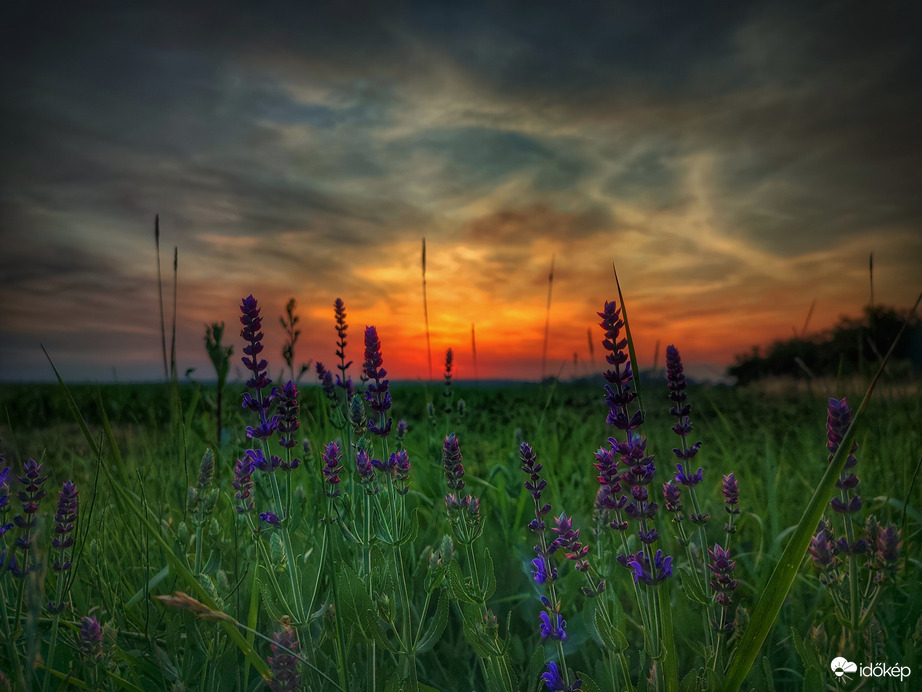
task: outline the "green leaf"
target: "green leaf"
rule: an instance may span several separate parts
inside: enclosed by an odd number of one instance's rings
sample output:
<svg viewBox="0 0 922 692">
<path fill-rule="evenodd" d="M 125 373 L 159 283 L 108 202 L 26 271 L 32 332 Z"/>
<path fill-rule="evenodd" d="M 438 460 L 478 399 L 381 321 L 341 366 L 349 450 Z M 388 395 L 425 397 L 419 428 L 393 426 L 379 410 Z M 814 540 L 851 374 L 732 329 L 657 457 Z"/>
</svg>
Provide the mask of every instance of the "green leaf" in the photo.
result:
<svg viewBox="0 0 922 692">
<path fill-rule="evenodd" d="M 628 649 L 628 643 L 626 638 L 622 632 L 613 626 L 609 625 L 606 619 L 604 613 L 599 606 L 595 611 L 593 616 L 595 628 L 605 648 L 616 653 Z"/>
<path fill-rule="evenodd" d="M 257 578 L 257 585 L 264 607 L 272 619 L 276 621 L 280 620 L 283 614 L 283 610 L 279 605 L 278 599 L 276 593 L 269 583 Z"/>
<path fill-rule="evenodd" d="M 482 602 L 484 603 L 491 598 L 496 588 L 496 581 L 494 568 L 492 559 L 488 548 L 484 548 L 483 569 L 484 574 L 482 588 L 483 597 Z"/>
<path fill-rule="evenodd" d="M 410 523 L 404 531 L 402 535 L 398 538 L 394 545 L 399 546 L 416 540 L 418 534 L 419 526 L 418 509 L 414 508 L 410 516 Z"/>
<path fill-rule="evenodd" d="M 583 672 L 576 672 L 576 676 L 582 681 L 582 685 L 580 688 L 581 692 L 601 692 L 601 689 L 595 681 L 587 674 Z"/>
<path fill-rule="evenodd" d="M 802 638 L 797 630 L 792 627 L 791 629 L 794 645 L 804 667 L 805 673 L 813 669 L 817 669 L 821 667 L 819 654 L 812 640 L 808 638 Z"/>
<path fill-rule="evenodd" d="M 449 584 L 453 597 L 457 600 L 465 603 L 476 604 L 480 603 L 479 599 L 471 595 L 471 590 L 461 573 L 460 567 L 454 558 L 449 564 L 447 569 L 447 573 Z"/>
<path fill-rule="evenodd" d="M 762 662 L 762 668 L 766 683 L 769 689 L 776 689 L 773 677 L 773 669 L 771 663 L 767 657 L 763 655 Z"/>
<path fill-rule="evenodd" d="M 415 653 L 419 654 L 430 650 L 440 638 L 448 622 L 448 597 L 446 591 L 442 590 L 440 594 L 435 614 L 430 620 L 426 630 L 415 647 Z"/>
<path fill-rule="evenodd" d="M 366 591 L 366 586 L 348 564 L 343 564 L 339 571 L 338 590 L 340 603 L 343 613 L 342 621 L 345 626 L 358 624 L 358 632 L 363 638 L 371 640 L 386 650 L 396 653 L 396 649 L 391 643 L 380 624 L 376 610 Z"/>
<path fill-rule="evenodd" d="M 690 601 L 705 605 L 709 604 L 710 600 L 697 581 L 694 577 L 690 568 L 683 566 L 680 570 L 680 584 L 684 594 Z"/>
</svg>

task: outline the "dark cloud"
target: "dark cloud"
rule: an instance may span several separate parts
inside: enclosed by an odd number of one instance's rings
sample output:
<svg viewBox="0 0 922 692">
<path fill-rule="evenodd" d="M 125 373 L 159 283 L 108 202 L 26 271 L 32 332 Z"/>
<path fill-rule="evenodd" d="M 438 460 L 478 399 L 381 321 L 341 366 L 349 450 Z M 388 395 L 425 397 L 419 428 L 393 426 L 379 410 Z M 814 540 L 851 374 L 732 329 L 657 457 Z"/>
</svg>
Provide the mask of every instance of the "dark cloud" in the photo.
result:
<svg viewBox="0 0 922 692">
<path fill-rule="evenodd" d="M 532 254 L 560 251 L 560 287 L 578 287 L 596 273 L 571 268 L 609 254 L 637 253 L 650 285 L 674 286 L 717 278 L 716 287 L 751 302 L 768 290 L 784 290 L 784 278 L 766 279 L 786 261 L 816 270 L 816 263 L 874 249 L 894 259 L 894 277 L 922 264 L 922 244 L 898 240 L 919 232 L 922 93 L 919 9 L 908 4 L 810 3 L 512 3 L 278 3 L 254 10 L 252 4 L 233 0 L 218 4 L 169 2 L 144 5 L 62 5 L 53 12 L 37 3 L 20 3 L 7 12 L 0 50 L 0 227 L 3 317 L 17 334 L 38 337 L 48 325 L 118 314 L 128 332 L 148 329 L 131 306 L 147 300 L 153 270 L 152 217 L 162 214 L 165 252 L 179 244 L 182 266 L 210 299 L 206 279 L 235 290 L 246 273 L 267 266 L 265 285 L 281 293 L 289 283 L 317 290 L 341 283 L 364 302 L 396 297 L 396 284 L 376 287 L 367 270 L 390 261 L 415 267 L 417 257 L 398 255 L 423 236 L 463 245 L 479 263 L 470 285 L 479 292 L 509 301 L 540 290 L 547 276 Z M 740 262 L 743 247 L 760 259 Z"/>
</svg>

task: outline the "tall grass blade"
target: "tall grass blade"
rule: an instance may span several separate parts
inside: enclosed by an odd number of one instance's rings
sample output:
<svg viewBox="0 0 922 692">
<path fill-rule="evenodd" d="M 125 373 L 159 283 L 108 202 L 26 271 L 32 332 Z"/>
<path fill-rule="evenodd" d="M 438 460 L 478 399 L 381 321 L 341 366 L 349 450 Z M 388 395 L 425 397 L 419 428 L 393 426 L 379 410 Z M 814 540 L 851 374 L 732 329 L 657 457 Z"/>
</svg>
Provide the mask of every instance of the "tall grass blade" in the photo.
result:
<svg viewBox="0 0 922 692">
<path fill-rule="evenodd" d="M 173 307 L 170 356 L 170 371 L 169 375 L 171 380 L 175 380 L 177 376 L 176 373 L 176 332 L 177 310 L 178 288 L 178 247 L 174 245 L 174 253 L 173 270 L 174 274 L 173 291 Z"/>
<path fill-rule="evenodd" d="M 625 326 L 625 333 L 628 343 L 628 350 L 636 384 L 636 391 L 639 404 L 641 410 L 645 410 L 641 388 L 639 367 L 631 331 L 629 324 L 628 313 L 623 297 L 622 290 L 614 261 L 612 264 L 614 276 L 618 293 L 618 300 L 622 311 L 621 315 Z"/>
<path fill-rule="evenodd" d="M 427 292 L 426 267 L 426 241 L 424 236 L 422 239 L 421 263 L 422 269 L 422 280 L 423 302 L 427 349 L 429 381 L 433 378 L 431 347 L 430 334 L 428 313 Z"/>
<path fill-rule="evenodd" d="M 477 355 L 475 335 L 475 326 L 473 322 L 471 325 L 471 339 L 472 351 L 474 374 L 474 378 L 476 384 L 479 379 L 478 370 Z"/>
<path fill-rule="evenodd" d="M 164 375 L 165 379 L 169 379 L 165 333 L 165 324 L 163 304 L 162 279 L 160 255 L 160 240 L 159 213 L 155 217 L 155 242 L 157 261 L 157 280 L 159 301 L 160 319 L 161 334 Z"/>
<path fill-rule="evenodd" d="M 860 422 L 869 403 L 875 387 L 907 326 L 911 321 L 922 297 L 921 293 L 901 329 L 881 363 L 858 408 L 854 413 L 852 422 L 842 440 L 837 451 L 816 488 L 810 501 L 788 542 L 783 553 L 751 615 L 749 627 L 745 631 L 727 670 L 726 690 L 733 692 L 738 690 L 747 676 L 780 612 L 825 509 L 835 491 L 835 484 L 843 470 Z"/>
<path fill-rule="evenodd" d="M 544 333 L 544 337 L 542 355 L 541 378 L 543 380 L 546 374 L 546 365 L 549 337 L 549 327 L 550 313 L 552 298 L 552 289 L 554 273 L 555 253 L 552 257 L 548 279 L 548 289 L 546 307 L 546 317 Z"/>
<path fill-rule="evenodd" d="M 816 298 L 814 298 L 809 309 L 804 323 L 800 335 L 801 340 L 806 337 L 808 326 L 813 315 L 816 303 Z"/>
</svg>

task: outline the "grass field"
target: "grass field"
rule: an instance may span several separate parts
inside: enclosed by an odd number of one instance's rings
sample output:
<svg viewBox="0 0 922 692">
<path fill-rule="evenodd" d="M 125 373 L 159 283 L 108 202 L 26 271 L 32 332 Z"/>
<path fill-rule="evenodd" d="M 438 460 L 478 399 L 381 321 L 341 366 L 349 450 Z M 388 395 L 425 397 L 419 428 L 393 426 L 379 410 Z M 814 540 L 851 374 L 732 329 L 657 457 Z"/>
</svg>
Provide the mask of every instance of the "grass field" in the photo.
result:
<svg viewBox="0 0 922 692">
<path fill-rule="evenodd" d="M 234 465 L 252 443 L 244 432 L 257 418 L 238 404 L 243 385 L 228 385 L 222 439 L 215 441 L 215 388 L 196 385 L 81 385 L 68 388 L 88 428 L 84 435 L 59 385 L 10 385 L 2 387 L 2 447 L 11 490 L 2 524 L 20 514 L 21 466 L 30 457 L 42 463 L 46 479 L 29 552 L 14 547 L 18 524 L 1 537 L 6 555 L 37 566 L 18 580 L 7 568 L 1 574 L 0 689 L 256 690 L 272 675 L 271 689 L 575 689 L 578 676 L 584 689 L 719 689 L 748 620 L 827 466 L 827 401 L 821 395 L 692 385 L 687 391 L 694 429 L 688 440 L 704 442 L 691 465 L 705 469 L 695 499 L 712 518 L 703 528 L 709 549 L 727 539 L 721 476 L 735 473 L 741 496 L 732 541 L 734 634 L 716 635 L 704 612 L 719 613 L 706 582 L 696 598 L 688 554 L 676 541 L 677 526 L 662 509 L 662 484 L 675 475 L 675 446 L 665 379 L 648 377 L 640 383 L 648 453 L 655 454 L 656 474 L 649 493 L 658 499 L 659 549 L 673 557 L 672 576 L 655 587 L 635 586 L 631 571 L 613 562 L 619 546 L 592 508 L 599 486 L 594 454 L 616 431 L 607 422 L 602 381 L 495 386 L 391 384 L 392 450 L 405 448 L 411 466 L 404 496 L 399 472 L 376 477 L 382 486 L 376 496 L 364 492 L 354 461 L 344 458 L 338 486 L 322 472 L 324 445 L 352 434 L 319 386 L 301 386 L 297 469 L 253 473 L 255 510 L 237 512 Z M 755 690 L 817 688 L 908 689 L 899 678 L 841 680 L 828 667 L 833 659 L 904 666 L 919 677 L 917 650 L 922 631 L 922 597 L 918 589 L 921 484 L 914 477 L 922 452 L 920 391 L 891 390 L 883 383 L 856 431 L 861 525 L 871 515 L 902 530 L 898 561 L 873 571 L 852 560 L 862 580 L 852 590 L 844 579 L 838 597 L 873 592 L 877 572 L 884 580 L 872 612 L 857 631 L 835 613 L 834 596 L 807 555 L 742 687 Z M 543 583 L 536 579 L 533 499 L 519 458 L 524 440 L 542 463 L 548 540 L 554 517 L 564 511 L 589 547 L 590 583 L 607 582 L 601 598 L 583 594 L 584 575 L 558 553 L 559 577 Z M 463 459 L 463 492 L 479 500 L 479 512 L 447 511 L 443 442 L 455 432 Z M 72 547 L 51 549 L 59 489 L 72 480 L 80 493 Z M 563 613 L 567 638 L 541 637 L 538 612 Z M 668 622 L 644 645 L 645 609 Z M 693 566 L 703 559 L 699 532 L 686 521 Z M 201 465 L 208 448 L 214 449 L 214 475 Z M 272 506 L 278 525 L 254 516 Z M 403 441 L 394 442 L 398 420 L 408 423 Z M 59 572 L 50 566 L 62 556 L 73 563 Z M 157 600 L 177 592 L 195 601 Z M 552 679 L 548 660 L 560 666 L 560 680 Z M 855 390 L 848 398 L 854 409 L 864 392 Z M 552 586 L 549 609 L 538 599 Z M 310 440 L 311 455 L 302 454 L 302 439 Z"/>
</svg>

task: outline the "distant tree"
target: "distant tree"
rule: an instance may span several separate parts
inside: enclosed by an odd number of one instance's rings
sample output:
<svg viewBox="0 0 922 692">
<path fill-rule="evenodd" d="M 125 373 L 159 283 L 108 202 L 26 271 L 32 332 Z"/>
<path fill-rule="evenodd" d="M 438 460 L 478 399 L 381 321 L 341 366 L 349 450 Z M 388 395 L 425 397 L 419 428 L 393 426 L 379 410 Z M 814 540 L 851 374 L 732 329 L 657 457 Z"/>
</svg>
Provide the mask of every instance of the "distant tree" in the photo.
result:
<svg viewBox="0 0 922 692">
<path fill-rule="evenodd" d="M 735 364 L 728 368 L 728 374 L 736 379 L 738 384 L 744 384 L 767 377 L 782 376 L 805 378 L 811 375 L 826 376 L 861 374 L 877 363 L 890 348 L 907 316 L 908 311 L 880 305 L 866 306 L 861 318 L 842 316 L 834 327 L 811 337 L 797 338 L 776 341 L 764 351 L 755 345 L 750 351 L 736 355 Z M 893 358 L 908 362 L 910 368 L 922 369 L 922 330 L 917 323 L 911 326 L 898 345 Z"/>
</svg>

